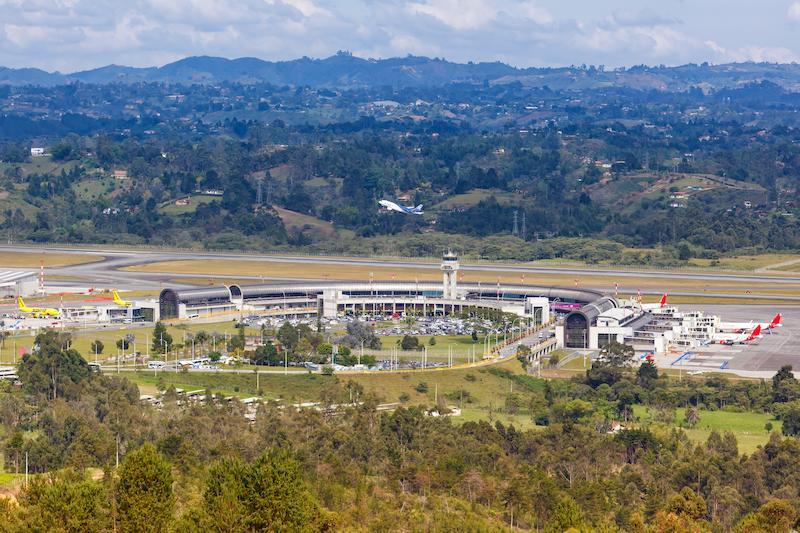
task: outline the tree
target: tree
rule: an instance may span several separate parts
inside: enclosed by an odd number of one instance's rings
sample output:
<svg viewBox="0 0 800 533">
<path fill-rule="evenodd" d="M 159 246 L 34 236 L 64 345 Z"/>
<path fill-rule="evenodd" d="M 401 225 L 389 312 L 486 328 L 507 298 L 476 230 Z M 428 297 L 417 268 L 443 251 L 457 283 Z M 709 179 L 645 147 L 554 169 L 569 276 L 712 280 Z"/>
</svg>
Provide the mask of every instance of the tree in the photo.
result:
<svg viewBox="0 0 800 533">
<path fill-rule="evenodd" d="M 402 350 L 406 351 L 415 350 L 420 350 L 423 348 L 420 343 L 418 338 L 410 335 L 404 335 L 400 342 L 400 346 Z"/>
<path fill-rule="evenodd" d="M 128 340 L 123 338 L 124 339 L 117 339 L 116 344 L 117 348 L 123 350 L 123 351 L 128 349 L 129 347 L 129 342 Z"/>
<path fill-rule="evenodd" d="M 299 335 L 297 330 L 290 322 L 285 322 L 279 329 L 277 333 L 277 338 L 281 344 L 282 348 L 290 353 L 294 352 L 295 349 L 299 340 Z"/>
<path fill-rule="evenodd" d="M 435 337 L 430 337 L 429 342 L 428 341 L 429 346 L 435 346 L 437 341 Z"/>
<path fill-rule="evenodd" d="M 166 530 L 172 519 L 175 498 L 172 491 L 172 476 L 170 464 L 161 457 L 152 444 L 146 444 L 126 456 L 119 470 L 119 478 L 116 484 L 115 493 L 120 530 L 132 532 L 158 532 Z"/>
<path fill-rule="evenodd" d="M 619 368 L 627 366 L 633 359 L 635 355 L 635 352 L 632 346 L 612 341 L 604 346 L 600 351 L 600 355 L 599 362 L 607 366 Z"/>
<path fill-rule="evenodd" d="M 102 341 L 98 340 L 94 340 L 91 344 L 91 350 L 93 354 L 102 354 L 104 349 L 104 344 Z"/>
<path fill-rule="evenodd" d="M 789 402 L 800 397 L 800 388 L 798 385 L 798 381 L 793 374 L 791 365 L 784 365 L 779 370 L 772 378 L 772 394 L 774 403 L 778 403 Z"/>
<path fill-rule="evenodd" d="M 330 527 L 329 518 L 324 515 L 302 477 L 299 463 L 286 451 L 270 450 L 249 465 L 238 459 L 224 459 L 212 466 L 207 487 L 203 495 L 202 513 L 198 523 L 204 530 L 227 531 L 273 531 L 278 532 L 301 531 L 320 531 Z"/>
<path fill-rule="evenodd" d="M 254 360 L 255 364 L 260 365 L 268 365 L 272 366 L 280 364 L 281 360 L 275 345 L 268 341 L 265 345 L 259 346 L 255 349 Z"/>
<path fill-rule="evenodd" d="M 637 383 L 644 388 L 649 388 L 652 384 L 652 383 L 658 379 L 658 371 L 653 361 L 647 360 L 641 364 L 637 372 Z"/>
<path fill-rule="evenodd" d="M 789 531 L 793 530 L 797 515 L 794 507 L 789 501 L 776 499 L 768 502 L 763 505 L 756 511 L 746 516 L 733 530 L 737 533 L 765 533 Z"/>
<path fill-rule="evenodd" d="M 685 425 L 690 428 L 694 428 L 700 420 L 699 410 L 695 407 L 690 407 L 685 410 L 684 421 Z"/>
<path fill-rule="evenodd" d="M 376 350 L 381 348 L 381 341 L 377 336 L 373 328 L 369 325 L 363 322 L 357 321 L 352 321 L 347 324 L 346 329 L 346 334 L 341 340 L 342 343 L 353 349 L 363 347 Z"/>
<path fill-rule="evenodd" d="M 69 348 L 71 341 L 70 335 L 49 330 L 39 334 L 35 339 L 33 351 L 24 355 L 18 369 L 19 376 L 28 392 L 36 394 L 44 394 L 53 399 L 63 395 L 72 398 L 78 397 L 80 392 L 79 384 L 90 377 L 90 371 L 87 363 L 76 350 Z"/>
<path fill-rule="evenodd" d="M 476 330 L 473 329 L 471 334 L 471 338 L 473 343 L 477 343 L 478 341 L 478 335 L 476 331 Z"/>
<path fill-rule="evenodd" d="M 782 433 L 787 436 L 796 436 L 800 435 L 800 405 L 797 405 L 798 402 L 793 402 L 789 404 L 782 415 Z"/>
<path fill-rule="evenodd" d="M 84 479 L 71 479 L 75 474 L 57 474 L 54 479 L 34 478 L 22 494 L 22 506 L 19 518 L 24 527 L 19 530 L 34 531 L 59 531 L 80 533 L 85 532 L 101 532 L 113 530 L 110 510 L 108 504 L 109 499 L 106 489 L 99 483 Z"/>
<path fill-rule="evenodd" d="M 154 327 L 152 339 L 152 350 L 156 353 L 164 353 L 171 350 L 173 343 L 173 339 L 166 327 L 161 321 L 157 321 Z"/>
</svg>

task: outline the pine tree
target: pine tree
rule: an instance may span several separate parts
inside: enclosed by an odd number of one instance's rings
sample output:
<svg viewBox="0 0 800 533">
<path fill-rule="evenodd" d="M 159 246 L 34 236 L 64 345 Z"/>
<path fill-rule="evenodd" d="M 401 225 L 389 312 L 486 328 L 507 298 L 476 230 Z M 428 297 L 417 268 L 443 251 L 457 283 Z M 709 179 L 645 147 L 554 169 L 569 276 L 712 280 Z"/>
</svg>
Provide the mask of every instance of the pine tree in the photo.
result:
<svg viewBox="0 0 800 533">
<path fill-rule="evenodd" d="M 151 444 L 146 444 L 127 456 L 120 467 L 118 480 L 115 491 L 119 529 L 124 532 L 157 532 L 164 531 L 173 518 L 174 498 L 172 490 L 172 476 L 170 464 L 160 456 Z"/>
</svg>

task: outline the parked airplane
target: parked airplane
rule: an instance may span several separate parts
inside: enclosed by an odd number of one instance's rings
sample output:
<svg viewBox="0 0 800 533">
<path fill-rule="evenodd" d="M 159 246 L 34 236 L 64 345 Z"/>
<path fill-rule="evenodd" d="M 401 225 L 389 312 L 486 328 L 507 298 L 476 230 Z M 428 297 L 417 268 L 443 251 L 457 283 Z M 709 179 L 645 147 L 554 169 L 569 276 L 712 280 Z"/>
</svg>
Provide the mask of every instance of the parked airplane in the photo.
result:
<svg viewBox="0 0 800 533">
<path fill-rule="evenodd" d="M 763 331 L 764 330 L 770 331 L 778 327 L 782 327 L 781 321 L 782 317 L 781 313 L 777 313 L 769 323 L 756 323 L 752 321 L 748 323 L 721 323 L 719 328 L 723 331 L 727 331 L 735 333 L 743 333 L 751 328 L 755 327 L 756 325 L 760 325 Z"/>
<path fill-rule="evenodd" d="M 749 335 L 742 334 L 741 336 L 733 339 L 722 340 L 720 344 L 726 345 L 743 344 L 750 342 L 760 337 L 761 331 L 762 329 L 760 324 L 755 326 L 755 327 Z"/>
<path fill-rule="evenodd" d="M 387 209 L 387 211 L 394 211 L 406 214 L 422 215 L 423 213 L 422 209 L 424 205 L 420 204 L 415 207 L 411 207 L 403 206 L 391 201 L 387 200 L 380 200 L 379 203 L 381 206 Z"/>
<path fill-rule="evenodd" d="M 23 297 L 18 297 L 18 308 L 22 313 L 31 314 L 36 318 L 55 317 L 60 316 L 60 310 L 53 308 L 48 308 L 30 307 L 26 306 L 22 298 Z"/>
<path fill-rule="evenodd" d="M 115 288 L 112 292 L 113 298 L 113 302 L 117 305 L 124 307 L 129 307 L 133 304 L 132 303 L 131 301 L 123 300 L 116 289 Z"/>
<path fill-rule="evenodd" d="M 655 304 L 641 304 L 641 308 L 644 310 L 654 310 L 661 309 L 666 307 L 667 295 L 665 292 L 662 296 L 659 302 Z"/>
</svg>

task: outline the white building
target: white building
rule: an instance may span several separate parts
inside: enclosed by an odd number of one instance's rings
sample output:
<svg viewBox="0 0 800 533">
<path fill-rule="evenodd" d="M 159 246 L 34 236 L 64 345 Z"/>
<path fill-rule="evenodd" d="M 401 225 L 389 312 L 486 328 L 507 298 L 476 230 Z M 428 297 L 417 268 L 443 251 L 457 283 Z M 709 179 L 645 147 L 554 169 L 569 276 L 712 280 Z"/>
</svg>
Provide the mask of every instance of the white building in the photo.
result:
<svg viewBox="0 0 800 533">
<path fill-rule="evenodd" d="M 39 281 L 37 273 L 32 271 L 6 270 L 0 271 L 0 298 L 14 298 L 20 296 L 25 297 L 35 295 L 39 288 Z"/>
</svg>

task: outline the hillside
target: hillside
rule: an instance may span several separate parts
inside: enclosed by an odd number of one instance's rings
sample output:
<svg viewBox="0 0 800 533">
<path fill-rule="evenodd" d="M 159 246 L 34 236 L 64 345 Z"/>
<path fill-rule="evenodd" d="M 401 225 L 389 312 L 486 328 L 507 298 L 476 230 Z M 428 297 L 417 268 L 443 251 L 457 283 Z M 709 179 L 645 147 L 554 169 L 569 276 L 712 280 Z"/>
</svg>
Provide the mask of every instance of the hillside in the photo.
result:
<svg viewBox="0 0 800 533">
<path fill-rule="evenodd" d="M 345 87 L 407 87 L 440 86 L 453 83 L 490 84 L 520 84 L 527 87 L 577 90 L 617 87 L 646 91 L 650 90 L 680 92 L 697 87 L 705 91 L 737 88 L 766 80 L 791 92 L 800 91 L 800 64 L 736 63 L 719 65 L 691 64 L 674 67 L 655 67 L 641 66 L 607 71 L 603 69 L 570 67 L 556 68 L 519 68 L 499 62 L 457 64 L 444 59 L 413 56 L 382 59 L 364 59 L 342 52 L 325 59 L 302 58 L 286 61 L 268 61 L 249 57 L 232 59 L 204 56 L 189 57 L 158 67 L 133 67 L 112 65 L 66 74 L 30 68 L 15 69 L 0 67 L 0 84 L 53 86 L 76 82 L 106 84 L 119 83 L 161 82 L 178 84 L 255 83 L 269 83 L 277 85 Z"/>
</svg>

